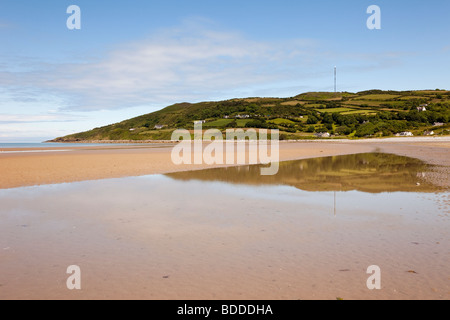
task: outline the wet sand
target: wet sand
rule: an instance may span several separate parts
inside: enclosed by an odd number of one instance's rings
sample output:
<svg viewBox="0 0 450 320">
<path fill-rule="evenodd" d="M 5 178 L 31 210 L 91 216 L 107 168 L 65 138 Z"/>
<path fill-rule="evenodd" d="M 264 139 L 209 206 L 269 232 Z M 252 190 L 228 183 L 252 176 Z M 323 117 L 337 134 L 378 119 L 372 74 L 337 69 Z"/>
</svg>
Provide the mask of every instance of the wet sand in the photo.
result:
<svg viewBox="0 0 450 320">
<path fill-rule="evenodd" d="M 229 299 L 233 300 L 300 299 L 448 299 L 450 292 L 448 279 L 450 262 L 448 237 L 450 210 L 448 194 L 418 194 L 412 193 L 374 194 L 351 192 L 338 193 L 335 211 L 332 192 L 307 192 L 284 186 L 241 186 L 199 181 L 178 181 L 162 176 L 147 176 L 8 190 L 0 190 L 0 299 Z M 71 291 L 66 288 L 66 270 L 71 264 L 81 267 L 81 291 Z M 366 286 L 367 267 L 377 265 L 382 269 L 381 290 L 370 291 Z"/>
<path fill-rule="evenodd" d="M 333 192 L 311 193 L 283 186 L 249 187 L 223 185 L 219 183 L 184 182 L 157 175 L 116 180 L 83 181 L 173 172 L 204 168 L 209 166 L 174 166 L 171 161 L 171 148 L 162 146 L 71 147 L 69 151 L 0 154 L 0 204 L 0 299 L 323 299 L 450 299 L 448 240 L 450 208 L 449 194 L 409 194 L 403 193 L 375 195 L 350 192 L 337 194 L 337 211 L 333 204 Z M 397 140 L 286 142 L 280 144 L 280 160 L 290 160 L 379 151 L 413 157 L 438 166 L 432 182 L 449 187 L 450 138 L 425 140 L 419 139 Z M 82 268 L 82 291 L 70 291 L 66 289 L 67 267 L 74 264 Z M 367 267 L 374 264 L 382 268 L 382 291 L 371 291 L 366 288 Z M 75 181 L 85 182 L 5 190 L 9 188 Z"/>
<path fill-rule="evenodd" d="M 68 182 L 157 174 L 224 166 L 220 165 L 211 166 L 205 165 L 173 165 L 171 158 L 172 147 L 168 145 L 158 146 L 110 146 L 106 145 L 102 147 L 78 147 L 62 148 L 66 151 L 49 148 L 44 152 L 34 149 L 6 149 L 0 150 L 0 189 Z M 434 165 L 450 166 L 450 137 L 442 138 L 418 138 L 350 141 L 346 140 L 291 142 L 280 142 L 280 161 L 379 151 L 417 158 Z M 437 176 L 443 184 L 449 185 L 448 172 Z M 22 151 L 17 153 L 10 153 L 15 151 Z"/>
</svg>

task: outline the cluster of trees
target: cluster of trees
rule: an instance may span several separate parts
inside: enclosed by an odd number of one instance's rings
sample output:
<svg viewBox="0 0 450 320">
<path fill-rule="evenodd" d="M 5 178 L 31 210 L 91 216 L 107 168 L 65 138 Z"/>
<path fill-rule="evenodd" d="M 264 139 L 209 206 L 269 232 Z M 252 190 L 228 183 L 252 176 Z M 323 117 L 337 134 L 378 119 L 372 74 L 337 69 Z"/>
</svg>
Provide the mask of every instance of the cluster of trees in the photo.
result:
<svg viewBox="0 0 450 320">
<path fill-rule="evenodd" d="M 266 120 L 264 119 L 255 119 L 246 123 L 246 128 L 254 128 L 273 129 L 278 129 L 278 126 L 274 124 L 266 122 Z"/>
<path fill-rule="evenodd" d="M 270 104 L 247 103 L 247 102 L 240 100 L 234 101 L 226 101 L 215 104 L 210 104 L 199 110 L 186 115 L 186 119 L 190 120 L 223 118 L 226 116 L 232 117 L 239 114 L 243 114 L 250 115 L 254 119 L 266 119 L 268 120 L 276 118 L 284 118 L 288 119 L 303 116 L 307 116 L 315 113 L 313 109 L 298 104 L 294 106 L 290 105 L 283 105 L 282 101 L 274 102 L 272 107 Z"/>
</svg>

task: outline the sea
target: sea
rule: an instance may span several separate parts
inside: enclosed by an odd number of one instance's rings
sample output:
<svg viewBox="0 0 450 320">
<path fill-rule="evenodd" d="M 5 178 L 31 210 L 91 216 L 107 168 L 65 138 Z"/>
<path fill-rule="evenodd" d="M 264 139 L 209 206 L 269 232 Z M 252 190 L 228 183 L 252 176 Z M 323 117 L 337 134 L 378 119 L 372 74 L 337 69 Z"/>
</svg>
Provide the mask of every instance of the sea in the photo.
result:
<svg viewBox="0 0 450 320">
<path fill-rule="evenodd" d="M 56 148 L 79 147 L 83 147 L 102 146 L 109 145 L 107 146 L 122 145 L 136 145 L 134 144 L 127 144 L 123 143 L 119 144 L 97 144 L 91 143 L 93 144 L 85 143 L 46 143 L 42 142 L 44 143 L 0 143 L 0 149 L 26 148 Z"/>
</svg>

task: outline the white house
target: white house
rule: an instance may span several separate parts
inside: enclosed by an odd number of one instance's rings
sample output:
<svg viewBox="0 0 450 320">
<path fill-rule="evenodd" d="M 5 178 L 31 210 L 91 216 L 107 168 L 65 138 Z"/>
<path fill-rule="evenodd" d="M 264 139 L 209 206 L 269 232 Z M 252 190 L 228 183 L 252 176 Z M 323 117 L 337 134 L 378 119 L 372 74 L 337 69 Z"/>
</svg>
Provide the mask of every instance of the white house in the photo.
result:
<svg viewBox="0 0 450 320">
<path fill-rule="evenodd" d="M 412 132 L 402 132 L 397 134 L 396 135 L 396 136 L 405 137 L 409 137 L 414 136 Z"/>
<path fill-rule="evenodd" d="M 424 106 L 417 107 L 417 109 L 419 112 L 423 112 L 427 111 L 426 106 L 428 105 L 422 105 Z"/>
<path fill-rule="evenodd" d="M 206 123 L 206 120 L 197 120 L 199 121 L 194 121 L 194 125 L 197 125 Z"/>
<path fill-rule="evenodd" d="M 434 131 L 425 131 L 424 134 L 426 136 L 431 136 L 435 134 Z"/>
<path fill-rule="evenodd" d="M 164 128 L 166 126 L 164 125 L 155 125 L 154 129 L 160 130 Z"/>
<path fill-rule="evenodd" d="M 319 138 L 329 138 L 331 137 L 330 133 L 326 132 L 322 132 L 324 133 L 315 133 L 314 135 Z"/>
</svg>

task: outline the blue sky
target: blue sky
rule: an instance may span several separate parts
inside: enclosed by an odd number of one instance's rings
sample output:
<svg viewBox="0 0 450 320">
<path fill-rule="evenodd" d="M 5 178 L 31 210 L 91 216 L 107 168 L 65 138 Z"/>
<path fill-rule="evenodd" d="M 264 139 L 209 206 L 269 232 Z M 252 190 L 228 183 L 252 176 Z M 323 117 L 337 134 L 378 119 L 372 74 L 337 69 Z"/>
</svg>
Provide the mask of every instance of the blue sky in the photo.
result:
<svg viewBox="0 0 450 320">
<path fill-rule="evenodd" d="M 396 90 L 450 88 L 450 18 L 450 2 L 446 0 L 421 1 L 351 0 L 209 1 L 90 0 L 80 1 L 51 0 L 46 1 L 16 0 L 1 0 L 0 5 L 0 133 L 0 142 L 40 141 L 109 124 L 154 111 L 177 102 L 192 102 L 254 96 L 290 97 L 306 91 L 333 91 L 333 66 L 338 66 L 338 90 L 354 92 L 371 89 L 389 89 Z M 81 8 L 81 30 L 67 30 L 67 7 L 73 3 Z M 365 12 L 371 4 L 381 7 L 381 30 L 370 30 L 365 26 L 369 15 Z"/>
</svg>

